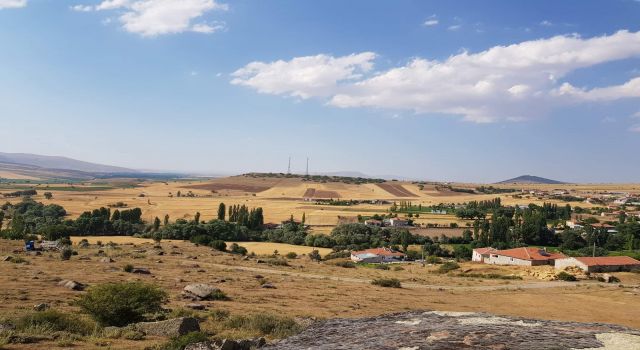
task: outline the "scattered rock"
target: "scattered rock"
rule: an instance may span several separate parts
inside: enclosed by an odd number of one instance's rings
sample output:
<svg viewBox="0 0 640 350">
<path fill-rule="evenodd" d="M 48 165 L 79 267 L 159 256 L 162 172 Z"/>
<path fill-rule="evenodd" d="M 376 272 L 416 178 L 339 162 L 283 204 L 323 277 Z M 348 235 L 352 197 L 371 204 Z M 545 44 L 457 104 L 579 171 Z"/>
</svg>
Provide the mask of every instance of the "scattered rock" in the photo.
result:
<svg viewBox="0 0 640 350">
<path fill-rule="evenodd" d="M 115 262 L 112 258 L 108 257 L 103 257 L 105 258 L 101 258 L 100 261 L 102 263 L 111 263 Z"/>
<path fill-rule="evenodd" d="M 11 331 L 15 329 L 15 326 L 11 324 L 1 324 L 0 322 L 0 333 L 7 331 Z"/>
<path fill-rule="evenodd" d="M 133 268 L 131 271 L 131 273 L 138 274 L 151 274 L 150 270 L 146 268 Z"/>
<path fill-rule="evenodd" d="M 262 279 L 265 277 L 263 276 L 258 274 L 253 276 L 255 277 L 253 278 L 258 279 Z"/>
<path fill-rule="evenodd" d="M 87 261 L 92 259 L 88 256 L 82 256 L 78 258 L 78 260 Z"/>
<path fill-rule="evenodd" d="M 276 289 L 276 286 L 272 285 L 274 284 L 269 283 L 265 283 L 261 285 L 261 288 L 270 289 Z"/>
<path fill-rule="evenodd" d="M 196 332 L 200 331 L 199 321 L 195 318 L 189 317 L 183 317 L 164 321 L 152 322 L 144 322 L 135 324 L 135 327 L 147 335 L 169 337 L 178 337 L 192 332 Z"/>
<path fill-rule="evenodd" d="M 134 253 L 143 254 L 141 253 L 146 253 L 146 250 L 144 249 L 133 249 L 132 252 Z"/>
<path fill-rule="evenodd" d="M 83 284 L 75 281 L 69 280 L 60 280 L 62 281 L 58 282 L 58 286 L 61 286 L 71 290 L 80 291 L 84 290 L 87 286 Z"/>
<path fill-rule="evenodd" d="M 211 298 L 213 294 L 221 290 L 217 288 L 206 284 L 199 283 L 195 284 L 186 285 L 183 289 L 183 296 L 195 300 L 206 300 Z"/>
<path fill-rule="evenodd" d="M 265 338 L 258 338 L 254 339 L 248 339 L 235 341 L 235 340 L 226 339 L 219 341 L 209 341 L 191 344 L 186 347 L 185 346 L 185 350 L 250 350 L 259 348 L 263 347 L 266 343 Z"/>
<path fill-rule="evenodd" d="M 50 308 L 50 305 L 46 303 L 39 303 L 41 304 L 34 305 L 33 309 L 35 310 L 33 311 L 44 311 Z"/>
<path fill-rule="evenodd" d="M 43 254 L 39 251 L 30 251 L 26 253 L 27 255 L 34 256 L 40 256 Z"/>
<path fill-rule="evenodd" d="M 13 257 L 11 256 L 5 256 L 0 259 L 0 260 L 4 262 L 9 262 L 13 260 Z"/>
<path fill-rule="evenodd" d="M 199 269 L 195 272 L 204 273 L 207 271 L 203 269 Z"/>
<path fill-rule="evenodd" d="M 186 307 L 195 310 L 203 310 L 207 307 L 205 305 L 196 303 L 190 303 L 186 305 Z"/>
</svg>

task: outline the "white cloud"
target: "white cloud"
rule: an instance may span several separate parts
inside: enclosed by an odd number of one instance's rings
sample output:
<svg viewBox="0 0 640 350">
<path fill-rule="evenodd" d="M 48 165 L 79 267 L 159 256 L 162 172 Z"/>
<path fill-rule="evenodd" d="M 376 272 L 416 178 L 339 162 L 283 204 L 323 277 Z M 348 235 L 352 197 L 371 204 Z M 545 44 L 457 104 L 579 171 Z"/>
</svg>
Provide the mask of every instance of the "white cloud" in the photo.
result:
<svg viewBox="0 0 640 350">
<path fill-rule="evenodd" d="M 447 28 L 450 31 L 455 31 L 459 30 L 462 26 L 463 25 L 457 24 L 456 25 L 452 25 Z"/>
<path fill-rule="evenodd" d="M 419 114 L 435 114 L 458 115 L 469 121 L 480 122 L 529 119 L 544 114 L 554 107 L 584 102 L 598 102 L 640 97 L 640 76 L 620 85 L 591 88 L 577 88 L 562 79 L 571 72 L 603 63 L 640 56 L 640 32 L 633 33 L 623 30 L 610 35 L 585 39 L 578 36 L 558 36 L 505 46 L 496 46 L 477 53 L 462 52 L 441 61 L 415 58 L 405 65 L 374 73 L 370 72 L 376 54 L 369 52 L 340 57 L 321 55 L 295 58 L 289 61 L 253 62 L 233 73 L 233 84 L 251 87 L 262 93 L 308 98 L 313 97 L 327 98 L 330 105 L 343 108 L 366 107 L 413 111 Z"/>
<path fill-rule="evenodd" d="M 27 6 L 27 0 L 0 0 L 0 11 L 1 9 L 14 8 L 21 8 Z"/>
<path fill-rule="evenodd" d="M 89 12 L 94 10 L 94 7 L 90 5 L 73 5 L 75 6 L 71 6 L 71 8 L 73 11 L 82 12 Z"/>
<path fill-rule="evenodd" d="M 637 112 L 631 115 L 631 118 L 639 118 L 640 120 L 640 111 Z M 639 1 L 640 1 L 640 0 L 637 0 Z"/>
<path fill-rule="evenodd" d="M 370 51 L 341 57 L 336 57 L 325 55 L 298 57 L 288 61 L 277 61 L 269 63 L 253 62 L 232 73 L 233 79 L 232 84 L 251 87 L 262 93 L 273 94 L 279 94 L 303 98 L 304 99 L 316 96 L 330 97 L 340 84 L 362 78 L 362 74 L 368 72 L 372 67 L 376 55 Z"/>
<path fill-rule="evenodd" d="M 553 23 L 547 20 L 544 20 L 540 22 L 539 25 L 542 26 L 548 27 L 553 26 Z"/>
<path fill-rule="evenodd" d="M 633 132 L 637 132 L 640 133 L 640 124 L 637 124 L 632 126 L 628 129 Z"/>
<path fill-rule="evenodd" d="M 435 26 L 439 24 L 439 20 L 438 20 L 436 15 L 432 15 L 428 17 L 423 24 L 423 26 Z"/>
<path fill-rule="evenodd" d="M 193 21 L 201 18 L 210 11 L 228 11 L 228 5 L 220 3 L 214 0 L 105 0 L 95 6 L 78 5 L 71 7 L 77 11 L 95 11 L 118 10 L 124 11 L 119 18 L 123 28 L 129 32 L 149 37 L 165 34 L 172 34 L 184 32 L 212 33 L 226 29 L 224 23 L 216 22 L 212 24 L 202 23 L 193 23 Z"/>
</svg>

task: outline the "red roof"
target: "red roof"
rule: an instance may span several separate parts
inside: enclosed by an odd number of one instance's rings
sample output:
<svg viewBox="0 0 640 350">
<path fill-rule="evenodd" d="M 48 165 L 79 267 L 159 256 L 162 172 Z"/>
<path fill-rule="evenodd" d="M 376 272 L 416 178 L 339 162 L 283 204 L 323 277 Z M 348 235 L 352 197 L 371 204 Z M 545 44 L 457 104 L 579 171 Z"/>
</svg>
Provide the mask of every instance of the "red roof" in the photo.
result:
<svg viewBox="0 0 640 350">
<path fill-rule="evenodd" d="M 575 259 L 579 261 L 588 266 L 609 266 L 632 265 L 640 265 L 640 261 L 627 256 L 609 256 L 605 257 L 575 257 Z"/>
<path fill-rule="evenodd" d="M 373 249 L 368 249 L 360 251 L 356 251 L 352 252 L 352 255 L 370 254 L 374 254 L 380 256 L 388 256 L 403 257 L 406 255 L 402 253 L 391 250 L 393 249 L 387 248 L 371 248 Z"/>
<path fill-rule="evenodd" d="M 482 248 L 478 248 L 474 249 L 474 251 L 481 255 L 483 255 L 494 251 L 498 251 L 494 248 L 490 247 L 486 247 Z"/>
<path fill-rule="evenodd" d="M 550 260 L 563 258 L 567 257 L 561 253 L 555 253 L 547 252 L 543 249 L 532 247 L 521 247 L 505 250 L 499 250 L 491 253 L 494 254 L 501 255 L 515 258 L 523 260 Z"/>
<path fill-rule="evenodd" d="M 590 225 L 593 227 L 602 228 L 615 228 L 615 226 L 604 223 L 595 223 Z"/>
</svg>

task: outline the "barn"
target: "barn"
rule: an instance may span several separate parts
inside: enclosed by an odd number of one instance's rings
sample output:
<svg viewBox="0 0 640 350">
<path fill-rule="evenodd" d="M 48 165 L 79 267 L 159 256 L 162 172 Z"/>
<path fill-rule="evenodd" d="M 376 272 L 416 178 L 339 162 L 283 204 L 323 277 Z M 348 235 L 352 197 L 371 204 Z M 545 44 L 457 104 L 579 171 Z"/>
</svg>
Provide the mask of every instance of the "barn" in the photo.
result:
<svg viewBox="0 0 640 350">
<path fill-rule="evenodd" d="M 548 252 L 544 249 L 532 247 L 519 247 L 521 248 L 516 248 L 504 250 L 498 250 L 490 252 L 488 259 L 484 258 L 484 262 L 488 264 L 503 265 L 533 266 L 544 265 L 554 265 L 555 260 L 567 257 L 561 253 L 554 253 Z"/>
<path fill-rule="evenodd" d="M 605 257 L 571 257 L 555 260 L 555 267 L 557 269 L 562 270 L 568 267 L 577 267 L 587 272 L 604 272 L 627 271 L 638 269 L 640 269 L 640 261 L 627 256 L 607 256 Z"/>
</svg>

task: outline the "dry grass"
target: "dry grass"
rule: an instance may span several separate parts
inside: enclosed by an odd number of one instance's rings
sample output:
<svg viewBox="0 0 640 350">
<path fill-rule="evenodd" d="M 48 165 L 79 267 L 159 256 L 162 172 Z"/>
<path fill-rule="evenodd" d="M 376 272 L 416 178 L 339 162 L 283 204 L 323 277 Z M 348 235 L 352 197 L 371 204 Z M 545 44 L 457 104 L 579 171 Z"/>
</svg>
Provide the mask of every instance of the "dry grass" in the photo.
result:
<svg viewBox="0 0 640 350">
<path fill-rule="evenodd" d="M 258 255 L 268 255 L 273 254 L 275 250 L 281 255 L 285 255 L 288 253 L 293 252 L 299 255 L 308 254 L 313 250 L 318 250 L 322 256 L 332 252 L 332 250 L 327 248 L 315 248 L 304 246 L 300 246 L 280 243 L 262 242 L 235 242 L 239 245 L 245 247 L 250 254 L 252 252 Z M 227 242 L 228 246 L 234 242 Z"/>
</svg>

